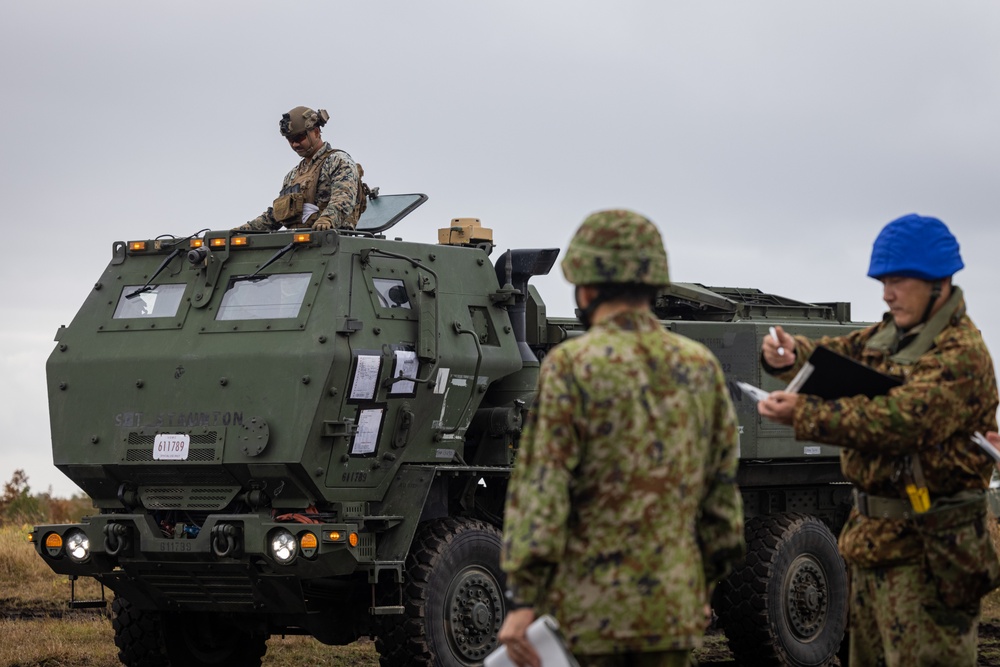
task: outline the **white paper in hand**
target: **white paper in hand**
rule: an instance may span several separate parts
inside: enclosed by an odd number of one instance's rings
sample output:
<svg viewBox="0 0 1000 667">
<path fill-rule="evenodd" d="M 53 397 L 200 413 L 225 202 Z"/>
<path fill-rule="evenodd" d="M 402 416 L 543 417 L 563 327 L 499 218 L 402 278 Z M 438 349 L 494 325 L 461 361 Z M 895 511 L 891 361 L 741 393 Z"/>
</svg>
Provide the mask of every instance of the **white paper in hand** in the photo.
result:
<svg viewBox="0 0 1000 667">
<path fill-rule="evenodd" d="M 526 633 L 528 639 L 541 659 L 543 667 L 579 667 L 578 663 L 568 650 L 558 630 L 558 623 L 551 615 L 543 615 L 534 621 L 528 628 Z M 514 662 L 507 656 L 507 647 L 501 646 L 485 658 L 484 667 L 516 667 Z"/>
<path fill-rule="evenodd" d="M 980 447 L 993 458 L 998 462 L 1000 462 L 1000 451 L 981 433 L 977 431 L 972 437 L 972 441 Z"/>
<path fill-rule="evenodd" d="M 742 381 L 737 381 L 738 387 L 752 399 L 756 402 L 766 399 L 770 393 L 753 385 Z"/>
</svg>

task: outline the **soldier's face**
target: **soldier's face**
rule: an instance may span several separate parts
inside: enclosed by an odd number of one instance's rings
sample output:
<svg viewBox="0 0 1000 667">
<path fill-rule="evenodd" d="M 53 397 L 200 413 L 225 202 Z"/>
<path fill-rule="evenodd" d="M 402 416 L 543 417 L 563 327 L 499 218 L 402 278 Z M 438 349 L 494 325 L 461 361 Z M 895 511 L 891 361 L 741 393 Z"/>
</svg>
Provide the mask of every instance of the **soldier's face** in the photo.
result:
<svg viewBox="0 0 1000 667">
<path fill-rule="evenodd" d="M 880 279 L 883 284 L 883 298 L 888 306 L 898 328 L 906 330 L 919 323 L 925 311 L 932 292 L 932 284 L 927 281 L 911 277 L 889 276 Z"/>
<path fill-rule="evenodd" d="M 290 147 L 301 157 L 306 158 L 311 157 L 322 144 L 320 137 L 320 131 L 317 127 L 302 133 L 292 135 L 287 137 Z"/>
</svg>

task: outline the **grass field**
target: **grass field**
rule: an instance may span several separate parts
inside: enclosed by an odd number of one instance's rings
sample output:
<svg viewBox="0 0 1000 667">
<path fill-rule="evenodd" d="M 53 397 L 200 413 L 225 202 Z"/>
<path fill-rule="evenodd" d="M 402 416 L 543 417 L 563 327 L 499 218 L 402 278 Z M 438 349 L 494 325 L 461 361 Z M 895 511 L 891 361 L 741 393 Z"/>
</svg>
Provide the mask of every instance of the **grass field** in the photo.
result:
<svg viewBox="0 0 1000 667">
<path fill-rule="evenodd" d="M 0 667 L 120 667 L 110 619 L 98 611 L 68 612 L 69 583 L 66 578 L 53 574 L 27 541 L 28 527 L 0 526 Z M 294 636 L 285 637 L 275 636 L 268 641 L 268 649 L 263 663 L 265 667 L 376 667 L 378 662 L 373 643 L 365 638 L 347 646 L 329 647 L 308 637 Z M 1000 667 L 1000 592 L 995 592 L 984 600 L 979 665 Z M 713 634 L 708 639 L 706 650 L 699 653 L 704 664 L 718 665 L 733 664 L 721 635 Z M 101 595 L 100 587 L 92 579 L 78 581 L 77 594 L 78 598 L 95 598 Z M 995 544 L 1000 538 L 1000 530 L 993 526 Z"/>
</svg>

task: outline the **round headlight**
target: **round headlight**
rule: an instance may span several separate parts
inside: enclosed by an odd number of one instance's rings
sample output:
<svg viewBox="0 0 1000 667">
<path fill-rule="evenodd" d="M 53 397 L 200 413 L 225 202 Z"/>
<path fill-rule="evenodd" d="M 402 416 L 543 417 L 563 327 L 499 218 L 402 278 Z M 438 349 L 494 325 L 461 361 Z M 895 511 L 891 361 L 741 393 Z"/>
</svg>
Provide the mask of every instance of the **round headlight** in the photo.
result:
<svg viewBox="0 0 1000 667">
<path fill-rule="evenodd" d="M 281 564 L 288 564 L 295 558 L 297 551 L 297 544 L 294 536 L 288 531 L 284 529 L 280 529 L 271 534 L 270 547 L 272 555 L 277 562 Z"/>
<path fill-rule="evenodd" d="M 84 562 L 90 557 L 90 543 L 88 538 L 82 531 L 76 530 L 66 534 L 65 539 L 65 544 L 66 552 L 73 561 L 80 562 Z"/>
</svg>

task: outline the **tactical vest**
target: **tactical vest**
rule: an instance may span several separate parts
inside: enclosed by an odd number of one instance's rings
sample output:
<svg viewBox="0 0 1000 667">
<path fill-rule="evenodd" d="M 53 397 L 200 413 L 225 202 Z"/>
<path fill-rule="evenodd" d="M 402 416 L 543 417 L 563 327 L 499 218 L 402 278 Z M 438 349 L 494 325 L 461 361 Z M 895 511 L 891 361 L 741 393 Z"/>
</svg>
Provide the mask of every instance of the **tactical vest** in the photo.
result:
<svg viewBox="0 0 1000 667">
<path fill-rule="evenodd" d="M 284 187 L 273 203 L 273 216 L 287 228 L 310 227 L 320 215 L 320 212 L 313 213 L 306 221 L 301 220 L 305 204 L 315 204 L 320 170 L 328 157 L 335 152 L 347 153 L 340 149 L 333 148 L 318 155 L 307 169 L 302 169 L 302 164 L 291 183 Z M 351 221 L 354 225 L 367 206 L 367 201 L 370 188 L 360 180 L 364 173 L 362 166 L 356 162 L 358 174 L 358 184 L 354 209 L 353 208 Z"/>
</svg>

